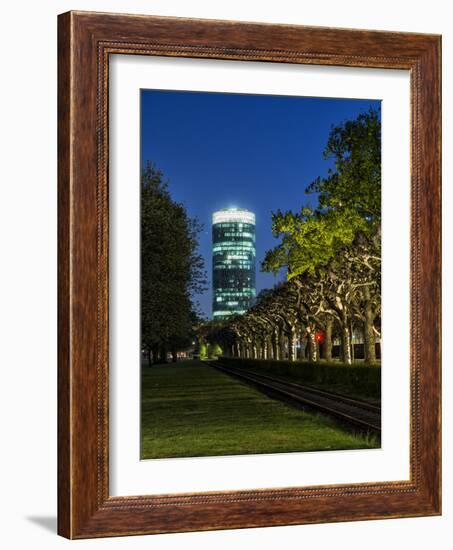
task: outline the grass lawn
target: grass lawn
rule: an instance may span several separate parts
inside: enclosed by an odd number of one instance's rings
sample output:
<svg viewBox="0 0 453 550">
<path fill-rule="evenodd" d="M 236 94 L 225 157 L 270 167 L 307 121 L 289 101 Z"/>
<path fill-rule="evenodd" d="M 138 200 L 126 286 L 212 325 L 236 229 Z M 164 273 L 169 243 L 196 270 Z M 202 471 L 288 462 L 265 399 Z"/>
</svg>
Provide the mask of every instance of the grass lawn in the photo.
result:
<svg viewBox="0 0 453 550">
<path fill-rule="evenodd" d="M 349 433 L 330 419 L 321 415 L 308 413 L 281 403 L 199 361 L 187 361 L 174 364 L 142 368 L 141 459 L 179 457 L 271 453 L 303 451 L 373 448 L 381 446 L 377 440 Z"/>
</svg>

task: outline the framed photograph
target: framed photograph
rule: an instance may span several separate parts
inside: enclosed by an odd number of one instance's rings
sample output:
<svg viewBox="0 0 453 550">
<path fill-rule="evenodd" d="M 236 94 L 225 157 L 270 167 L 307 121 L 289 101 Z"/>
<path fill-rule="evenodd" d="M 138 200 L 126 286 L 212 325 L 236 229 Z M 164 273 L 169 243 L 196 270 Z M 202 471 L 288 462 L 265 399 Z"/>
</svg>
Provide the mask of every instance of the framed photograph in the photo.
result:
<svg viewBox="0 0 453 550">
<path fill-rule="evenodd" d="M 58 531 L 67 539 L 434 515 L 441 514 L 440 243 L 441 129 L 440 37 L 432 35 L 80 12 L 59 15 L 58 191 L 59 195 L 59 404 Z"/>
</svg>

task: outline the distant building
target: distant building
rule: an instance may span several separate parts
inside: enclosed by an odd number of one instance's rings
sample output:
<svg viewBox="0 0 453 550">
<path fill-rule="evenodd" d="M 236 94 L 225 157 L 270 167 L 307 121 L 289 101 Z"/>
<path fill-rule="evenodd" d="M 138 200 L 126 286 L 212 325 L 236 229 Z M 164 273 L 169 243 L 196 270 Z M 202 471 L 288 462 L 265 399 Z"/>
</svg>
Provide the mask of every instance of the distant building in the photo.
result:
<svg viewBox="0 0 453 550">
<path fill-rule="evenodd" d="M 226 319 L 233 315 L 244 313 L 252 305 L 256 295 L 255 276 L 255 262 L 256 258 L 255 239 L 255 214 L 247 210 L 237 208 L 221 209 L 213 213 L 212 237 L 213 249 L 213 319 Z"/>
</svg>

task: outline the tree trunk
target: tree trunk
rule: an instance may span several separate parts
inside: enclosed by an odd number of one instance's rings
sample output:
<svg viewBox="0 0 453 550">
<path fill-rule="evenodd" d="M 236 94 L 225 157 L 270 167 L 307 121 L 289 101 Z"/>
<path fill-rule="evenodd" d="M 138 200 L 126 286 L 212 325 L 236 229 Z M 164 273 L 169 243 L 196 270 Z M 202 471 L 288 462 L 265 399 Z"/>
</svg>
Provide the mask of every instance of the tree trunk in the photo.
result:
<svg viewBox="0 0 453 550">
<path fill-rule="evenodd" d="M 276 329 L 272 337 L 272 348 L 273 352 L 272 352 L 274 361 L 275 360 L 279 360 L 280 359 L 279 352 L 280 349 L 279 344 L 279 334 L 278 329 Z"/>
<path fill-rule="evenodd" d="M 248 341 L 245 345 L 246 349 L 246 358 L 248 359 L 252 358 L 252 352 L 251 347 Z"/>
<path fill-rule="evenodd" d="M 351 345 L 351 338 L 348 320 L 343 318 L 341 339 L 342 343 L 342 359 L 345 364 L 352 364 Z"/>
<path fill-rule="evenodd" d="M 160 359 L 159 357 L 160 363 L 167 363 L 167 349 L 165 345 L 162 345 L 160 348 Z"/>
<path fill-rule="evenodd" d="M 286 340 L 284 332 L 281 329 L 279 332 L 279 337 L 280 351 L 279 349 L 280 354 L 280 358 L 281 360 L 285 360 L 286 358 L 286 344 L 285 340 Z"/>
<path fill-rule="evenodd" d="M 295 330 L 292 326 L 288 334 L 288 360 L 292 362 L 293 361 L 295 361 Z"/>
<path fill-rule="evenodd" d="M 374 323 L 374 317 L 372 309 L 370 305 L 367 305 L 365 309 L 365 319 L 363 328 L 364 336 L 364 354 L 365 362 L 372 363 L 376 361 L 375 338 L 374 329 L 373 331 Z"/>
<path fill-rule="evenodd" d="M 173 350 L 172 351 L 172 362 L 175 363 L 177 362 L 177 351 Z"/>
<path fill-rule="evenodd" d="M 265 337 L 263 337 L 261 344 L 261 359 L 266 360 L 268 357 L 267 342 L 267 338 Z"/>
<path fill-rule="evenodd" d="M 249 343 L 245 342 L 243 344 L 243 357 L 246 359 L 250 358 L 249 357 L 249 353 L 248 344 Z"/>
<path fill-rule="evenodd" d="M 233 349 L 233 353 L 234 357 L 239 358 L 241 357 L 241 351 L 240 344 L 238 341 L 234 343 Z"/>
<path fill-rule="evenodd" d="M 326 361 L 332 361 L 332 339 L 333 323 L 333 319 L 330 318 L 326 320 L 325 329 L 325 337 L 323 347 L 323 356 Z"/>
<path fill-rule="evenodd" d="M 355 360 L 355 352 L 354 333 L 354 328 L 351 322 L 350 329 L 351 347 L 351 361 L 354 362 Z"/>
<path fill-rule="evenodd" d="M 160 345 L 156 344 L 152 346 L 152 363 L 154 364 L 158 363 L 159 351 L 159 346 Z"/>
<path fill-rule="evenodd" d="M 307 330 L 308 341 L 309 361 L 312 362 L 317 362 L 318 358 L 317 349 L 317 345 L 315 337 L 315 331 L 310 328 L 308 329 Z"/>
<path fill-rule="evenodd" d="M 301 360 L 305 360 L 306 358 L 306 353 L 307 341 L 305 336 L 299 338 L 300 344 L 300 348 L 299 357 Z"/>
<path fill-rule="evenodd" d="M 271 359 L 275 358 L 273 357 L 272 338 L 269 336 L 267 336 L 266 339 L 267 358 L 267 359 Z"/>
<path fill-rule="evenodd" d="M 148 347 L 147 350 L 147 357 L 148 367 L 151 367 L 152 365 L 152 358 L 151 347 Z"/>
<path fill-rule="evenodd" d="M 300 360 L 301 345 L 301 341 L 300 334 L 298 331 L 295 337 L 295 357 L 296 361 Z"/>
<path fill-rule="evenodd" d="M 258 357 L 258 352 L 256 343 L 254 342 L 252 345 L 252 357 L 253 359 L 257 359 Z"/>
</svg>

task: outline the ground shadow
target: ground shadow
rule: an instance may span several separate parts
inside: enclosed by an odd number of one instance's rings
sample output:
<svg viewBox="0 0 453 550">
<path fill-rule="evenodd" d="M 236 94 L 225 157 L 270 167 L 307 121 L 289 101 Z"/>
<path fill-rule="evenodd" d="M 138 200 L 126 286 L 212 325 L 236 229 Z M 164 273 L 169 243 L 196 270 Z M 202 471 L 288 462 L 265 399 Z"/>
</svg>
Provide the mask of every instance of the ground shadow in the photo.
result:
<svg viewBox="0 0 453 550">
<path fill-rule="evenodd" d="M 32 523 L 39 526 L 48 531 L 55 533 L 57 532 L 57 520 L 56 516 L 30 516 L 25 518 Z"/>
</svg>

